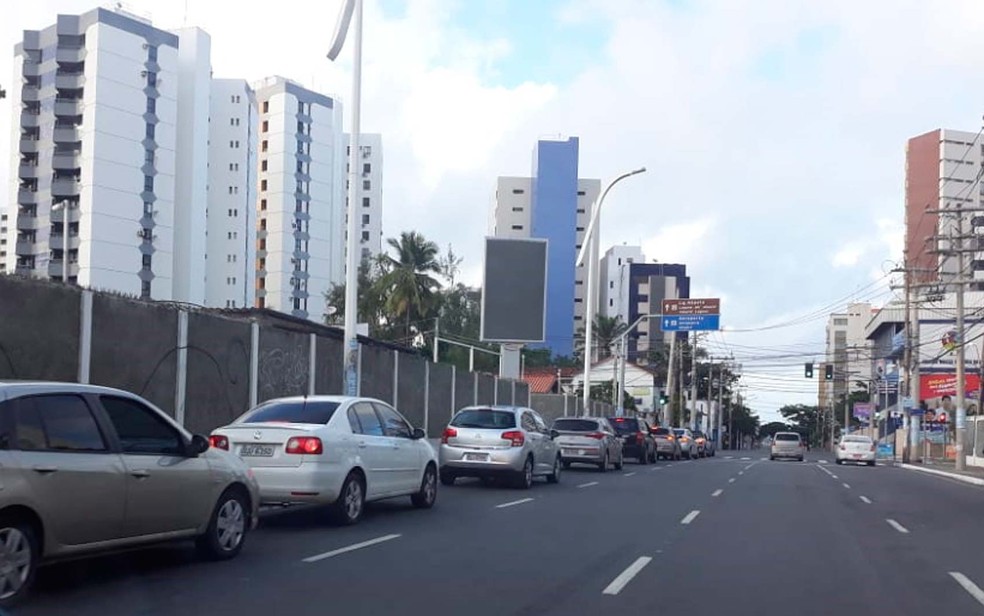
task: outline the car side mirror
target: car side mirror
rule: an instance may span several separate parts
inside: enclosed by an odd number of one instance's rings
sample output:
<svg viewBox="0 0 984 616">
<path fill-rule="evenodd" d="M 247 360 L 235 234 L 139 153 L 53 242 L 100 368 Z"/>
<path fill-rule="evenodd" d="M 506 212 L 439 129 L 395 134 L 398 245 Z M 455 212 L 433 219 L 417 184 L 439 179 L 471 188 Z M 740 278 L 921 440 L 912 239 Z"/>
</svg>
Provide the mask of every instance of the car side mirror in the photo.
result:
<svg viewBox="0 0 984 616">
<path fill-rule="evenodd" d="M 414 428 L 411 437 L 414 440 L 418 440 L 426 438 L 427 434 L 422 428 Z"/>
<path fill-rule="evenodd" d="M 209 439 L 199 434 L 194 434 L 187 448 L 188 457 L 197 457 L 207 451 L 210 447 Z"/>
<path fill-rule="evenodd" d="M 552 429 L 549 431 L 549 435 L 551 439 L 555 439 L 560 436 L 560 432 L 556 429 Z"/>
</svg>

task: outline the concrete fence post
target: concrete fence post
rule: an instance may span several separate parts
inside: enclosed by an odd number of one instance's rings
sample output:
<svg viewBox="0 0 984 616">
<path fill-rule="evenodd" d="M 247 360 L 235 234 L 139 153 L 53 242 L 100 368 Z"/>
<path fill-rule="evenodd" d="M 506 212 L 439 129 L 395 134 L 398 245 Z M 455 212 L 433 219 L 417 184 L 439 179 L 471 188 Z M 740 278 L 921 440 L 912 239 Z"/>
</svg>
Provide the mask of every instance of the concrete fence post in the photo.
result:
<svg viewBox="0 0 984 616">
<path fill-rule="evenodd" d="M 316 393 L 315 389 L 316 375 L 317 349 L 317 335 L 314 333 L 309 333 L 309 360 L 308 383 L 308 394 L 312 396 Z"/>
<path fill-rule="evenodd" d="M 478 396 L 478 392 L 479 386 L 478 388 L 479 379 L 477 373 L 473 373 L 473 405 L 477 406 L 479 402 Z"/>
<path fill-rule="evenodd" d="M 175 419 L 180 425 L 185 425 L 185 415 L 187 383 L 188 337 L 188 311 L 178 310 L 177 352 L 177 361 L 175 395 Z"/>
<path fill-rule="evenodd" d="M 451 389 L 450 404 L 450 417 L 454 417 L 456 402 L 456 366 L 452 365 Z"/>
<path fill-rule="evenodd" d="M 80 303 L 80 328 L 78 373 L 77 377 L 79 383 L 86 384 L 90 383 L 90 376 L 93 316 L 93 292 L 90 290 L 83 290 L 81 294 Z"/>
<path fill-rule="evenodd" d="M 251 323 L 250 371 L 249 384 L 249 403 L 251 408 L 256 406 L 258 402 L 258 383 L 259 361 L 259 337 L 260 333 L 259 324 L 255 321 Z"/>
<path fill-rule="evenodd" d="M 363 346 L 360 342 L 358 345 L 357 362 L 358 360 L 358 369 L 356 383 L 356 395 L 361 396 L 362 383 L 363 367 Z"/>
<path fill-rule="evenodd" d="M 493 377 L 493 405 L 498 405 L 498 384 L 499 380 L 497 377 Z"/>
<path fill-rule="evenodd" d="M 429 403 L 430 381 L 430 370 L 431 362 L 425 362 L 425 372 L 424 395 L 424 423 L 423 428 L 426 432 L 429 428 Z"/>
<path fill-rule="evenodd" d="M 567 417 L 568 415 L 568 400 L 569 398 L 567 394 L 563 394 L 564 410 L 564 416 Z"/>
<path fill-rule="evenodd" d="M 516 383 L 513 379 L 513 381 L 511 381 L 511 403 L 512 407 L 517 405 L 516 394 Z"/>
<path fill-rule="evenodd" d="M 398 408 L 398 398 L 399 376 L 399 364 L 400 354 L 398 350 L 393 350 L 394 360 L 393 383 L 393 388 L 392 403 L 394 408 Z"/>
</svg>

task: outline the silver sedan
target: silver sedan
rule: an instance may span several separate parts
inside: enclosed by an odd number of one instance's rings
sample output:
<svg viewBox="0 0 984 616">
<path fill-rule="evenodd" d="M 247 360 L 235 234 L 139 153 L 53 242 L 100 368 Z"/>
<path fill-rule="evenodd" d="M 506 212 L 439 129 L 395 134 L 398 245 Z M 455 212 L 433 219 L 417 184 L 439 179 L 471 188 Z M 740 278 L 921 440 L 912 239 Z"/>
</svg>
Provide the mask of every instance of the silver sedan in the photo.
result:
<svg viewBox="0 0 984 616">
<path fill-rule="evenodd" d="M 568 468 L 574 463 L 596 465 L 604 473 L 613 465 L 615 469 L 623 469 L 623 452 L 622 439 L 617 436 L 613 428 L 605 418 L 584 417 L 582 418 L 559 418 L 554 421 L 553 428 L 560 434 L 555 439 L 560 448 L 564 468 Z"/>
</svg>

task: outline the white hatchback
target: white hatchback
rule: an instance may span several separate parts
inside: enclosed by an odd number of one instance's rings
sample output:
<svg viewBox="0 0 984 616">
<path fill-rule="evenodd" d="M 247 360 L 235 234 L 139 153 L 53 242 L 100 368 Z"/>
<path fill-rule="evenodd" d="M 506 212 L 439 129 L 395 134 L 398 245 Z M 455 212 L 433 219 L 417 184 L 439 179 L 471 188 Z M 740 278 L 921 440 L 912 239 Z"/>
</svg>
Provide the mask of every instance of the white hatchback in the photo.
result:
<svg viewBox="0 0 984 616">
<path fill-rule="evenodd" d="M 236 452 L 252 469 L 259 483 L 261 504 L 330 504 L 334 518 L 344 524 L 354 524 L 362 515 L 365 502 L 408 495 L 418 508 L 431 508 L 437 499 L 437 457 L 423 430 L 413 428 L 393 406 L 375 399 L 337 396 L 310 396 L 274 399 L 262 403 L 226 426 L 213 431 L 210 438 L 212 446 Z"/>
<path fill-rule="evenodd" d="M 863 463 L 869 466 L 874 466 L 876 462 L 876 446 L 873 440 L 870 436 L 858 435 L 847 435 L 842 437 L 836 452 L 836 463 L 841 464 L 848 462 Z"/>
</svg>

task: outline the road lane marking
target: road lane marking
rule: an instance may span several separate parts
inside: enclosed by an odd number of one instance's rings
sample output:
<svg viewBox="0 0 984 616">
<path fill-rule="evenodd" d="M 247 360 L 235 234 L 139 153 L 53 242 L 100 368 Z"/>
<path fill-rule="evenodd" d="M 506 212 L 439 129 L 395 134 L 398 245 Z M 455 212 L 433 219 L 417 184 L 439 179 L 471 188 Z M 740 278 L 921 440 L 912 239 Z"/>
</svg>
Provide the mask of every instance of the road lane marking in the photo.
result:
<svg viewBox="0 0 984 616">
<path fill-rule="evenodd" d="M 761 460 L 759 461 L 766 461 L 769 459 L 765 457 L 763 457 L 759 459 Z"/>
<path fill-rule="evenodd" d="M 729 483 L 733 483 L 735 482 L 735 478 L 729 478 Z"/>
<path fill-rule="evenodd" d="M 741 471 L 737 474 L 740 476 L 742 476 L 744 473 L 744 471 Z"/>
<path fill-rule="evenodd" d="M 827 464 L 830 462 L 826 461 L 828 460 L 822 459 L 818 461 L 820 462 L 818 463 L 823 464 Z"/>
<path fill-rule="evenodd" d="M 834 479 L 838 479 L 839 477 L 835 474 L 831 474 L 830 476 Z"/>
<path fill-rule="evenodd" d="M 819 469 L 827 474 L 832 477 L 834 476 L 832 472 L 825 468 L 821 466 L 817 465 L 817 469 L 818 467 Z"/>
<path fill-rule="evenodd" d="M 616 595 L 645 567 L 651 562 L 652 558 L 648 557 L 639 557 L 636 561 L 627 568 L 620 574 L 603 590 L 603 594 L 610 595 Z"/>
<path fill-rule="evenodd" d="M 339 555 L 385 542 L 401 537 L 401 534 L 390 534 L 334 550 L 302 559 L 306 563 L 312 563 Z"/>
<path fill-rule="evenodd" d="M 636 472 L 629 472 L 624 474 L 625 477 L 630 477 L 636 474 Z"/>
<path fill-rule="evenodd" d="M 852 487 L 849 484 L 845 483 L 841 484 L 847 489 L 849 489 Z"/>
<path fill-rule="evenodd" d="M 729 460 L 733 459 L 733 456 L 724 456 L 723 460 L 724 459 Z"/>
<path fill-rule="evenodd" d="M 496 508 L 505 508 L 533 501 L 535 499 L 531 497 L 527 498 L 521 499 L 497 505 L 496 504 Z"/>
<path fill-rule="evenodd" d="M 909 534 L 909 530 L 907 529 L 896 521 L 892 519 L 886 519 L 886 522 L 896 530 L 903 534 Z"/>
<path fill-rule="evenodd" d="M 744 461 L 748 461 L 752 459 L 749 457 L 742 457 L 741 460 Z"/>
<path fill-rule="evenodd" d="M 681 520 L 681 524 L 688 525 L 700 514 L 700 510 L 694 510 L 689 513 Z"/>
<path fill-rule="evenodd" d="M 960 572 L 949 572 L 949 575 L 956 581 L 975 599 L 984 606 L 984 592 L 972 581 Z"/>
<path fill-rule="evenodd" d="M 583 488 L 590 487 L 596 485 L 600 482 L 594 481 L 593 482 L 589 482 L 582 484 L 578 485 L 577 488 Z"/>
<path fill-rule="evenodd" d="M 716 497 L 723 493 L 723 489 L 717 489 L 716 491 L 712 493 L 712 497 Z"/>
<path fill-rule="evenodd" d="M 672 464 L 668 464 L 664 467 L 667 468 L 671 467 L 674 465 Z"/>
<path fill-rule="evenodd" d="M 652 472 L 657 471 L 662 469 L 664 467 L 652 467 L 651 469 L 650 467 L 650 472 Z"/>
<path fill-rule="evenodd" d="M 870 505 L 872 502 L 870 499 L 865 496 L 860 496 L 860 500 L 865 503 Z"/>
<path fill-rule="evenodd" d="M 752 463 L 743 468 L 743 471 L 746 471 L 753 467 L 756 463 Z"/>
</svg>

